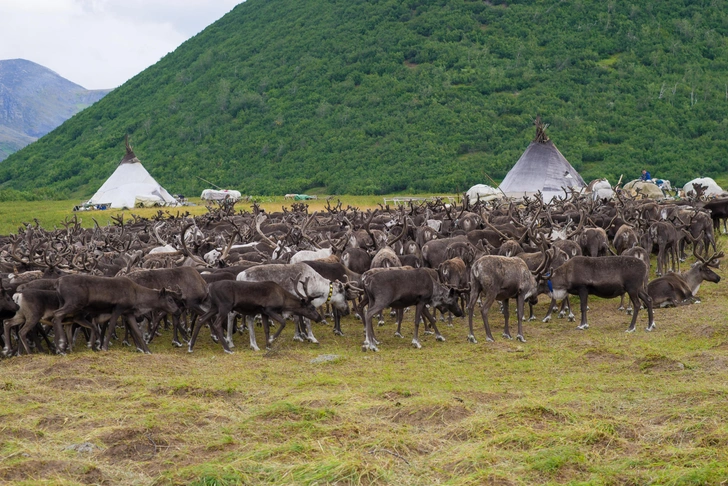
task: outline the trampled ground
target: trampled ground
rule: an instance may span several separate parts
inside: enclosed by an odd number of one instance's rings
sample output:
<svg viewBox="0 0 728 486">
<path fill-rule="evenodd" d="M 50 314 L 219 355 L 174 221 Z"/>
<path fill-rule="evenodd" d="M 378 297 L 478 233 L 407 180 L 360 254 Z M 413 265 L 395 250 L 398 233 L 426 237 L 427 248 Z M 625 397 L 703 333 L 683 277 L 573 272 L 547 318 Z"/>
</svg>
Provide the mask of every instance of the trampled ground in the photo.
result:
<svg viewBox="0 0 728 486">
<path fill-rule="evenodd" d="M 271 351 L 255 353 L 246 349 L 247 336 L 236 336 L 236 354 L 224 355 L 203 330 L 194 355 L 171 346 L 168 332 L 152 344 L 153 355 L 145 356 L 116 344 L 108 354 L 81 349 L 65 357 L 37 355 L 2 360 L 0 384 L 0 481 L 33 484 L 499 484 L 719 484 L 728 478 L 728 342 L 726 284 L 702 286 L 703 304 L 656 311 L 657 331 L 645 332 L 646 314 L 641 312 L 636 333 L 625 334 L 629 316 L 616 312 L 617 301 L 591 301 L 591 329 L 582 332 L 564 320 L 525 324 L 526 344 L 501 339 L 502 319 L 494 305 L 491 315 L 496 343 L 485 343 L 481 322 L 476 319 L 479 344 L 466 343 L 465 321 L 457 320 L 453 329 L 441 324 L 447 343 L 424 337 L 422 350 L 411 349 L 408 339 L 394 338 L 393 318 L 377 330 L 381 345 L 379 354 L 361 352 L 362 324 L 350 317 L 344 324 L 345 337 L 335 337 L 323 323 L 314 328 L 321 345 L 293 343 L 290 325 Z M 311 362 L 323 354 L 337 355 L 332 361 Z M 406 315 L 406 335 L 411 335 L 412 312 Z M 544 316 L 546 305 L 541 303 L 537 314 Z"/>
</svg>

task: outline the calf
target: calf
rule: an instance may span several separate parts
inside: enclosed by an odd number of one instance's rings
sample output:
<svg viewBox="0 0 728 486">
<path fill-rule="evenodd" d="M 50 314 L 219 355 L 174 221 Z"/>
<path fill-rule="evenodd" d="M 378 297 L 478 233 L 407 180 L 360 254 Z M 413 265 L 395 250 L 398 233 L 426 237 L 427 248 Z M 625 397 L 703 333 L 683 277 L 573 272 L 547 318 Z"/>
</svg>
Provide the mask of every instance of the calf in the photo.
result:
<svg viewBox="0 0 728 486">
<path fill-rule="evenodd" d="M 651 331 L 655 328 L 652 301 L 645 288 L 644 278 L 647 268 L 643 261 L 635 257 L 625 256 L 591 257 L 577 256 L 552 271 L 550 279 L 552 289 L 551 296 L 559 301 L 569 295 L 579 295 L 581 307 L 581 322 L 577 329 L 585 329 L 589 327 L 587 321 L 588 295 L 595 295 L 602 298 L 616 298 L 627 292 L 635 310 L 627 332 L 633 332 L 640 307 L 640 300 L 647 307 L 649 320 L 647 330 Z"/>
<path fill-rule="evenodd" d="M 228 341 L 223 334 L 222 327 L 222 321 L 232 312 L 250 316 L 261 314 L 263 318 L 266 346 L 269 346 L 285 327 L 285 320 L 284 315 L 290 313 L 306 317 L 317 322 L 321 322 L 321 317 L 312 304 L 310 298 L 304 298 L 300 293 L 298 298 L 273 282 L 253 282 L 225 280 L 209 284 L 210 310 L 202 315 L 195 326 L 189 345 L 188 352 L 192 352 L 197 336 L 202 325 L 214 316 L 216 317 L 211 327 L 226 353 L 231 353 Z M 253 324 L 249 323 L 250 348 L 256 351 L 260 350 L 257 345 Z M 280 327 L 274 336 L 270 337 L 269 317 L 279 323 Z M 298 285 L 297 280 L 293 285 Z"/>
</svg>

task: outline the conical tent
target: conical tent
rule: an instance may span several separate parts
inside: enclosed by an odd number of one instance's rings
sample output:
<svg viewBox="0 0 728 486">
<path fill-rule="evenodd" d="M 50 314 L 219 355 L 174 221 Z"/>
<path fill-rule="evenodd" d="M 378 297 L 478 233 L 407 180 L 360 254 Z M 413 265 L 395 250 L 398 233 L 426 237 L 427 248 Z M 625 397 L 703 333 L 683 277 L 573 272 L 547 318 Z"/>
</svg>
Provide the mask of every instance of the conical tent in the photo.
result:
<svg viewBox="0 0 728 486">
<path fill-rule="evenodd" d="M 134 208 L 138 199 L 146 205 L 153 204 L 165 206 L 173 206 L 178 204 L 175 198 L 170 195 L 149 173 L 143 166 L 132 150 L 127 141 L 126 146 L 126 154 L 115 171 L 87 203 L 92 205 L 109 204 L 111 208 Z"/>
<path fill-rule="evenodd" d="M 514 166 L 508 173 L 499 187 L 507 196 L 518 198 L 525 196 L 532 196 L 540 190 L 543 195 L 544 201 L 548 202 L 557 195 L 564 195 L 563 188 L 573 188 L 578 190 L 586 186 L 584 180 L 565 158 L 545 133 L 546 126 L 541 124 L 538 118 L 536 122 L 537 128 L 536 140 L 532 141 Z"/>
</svg>

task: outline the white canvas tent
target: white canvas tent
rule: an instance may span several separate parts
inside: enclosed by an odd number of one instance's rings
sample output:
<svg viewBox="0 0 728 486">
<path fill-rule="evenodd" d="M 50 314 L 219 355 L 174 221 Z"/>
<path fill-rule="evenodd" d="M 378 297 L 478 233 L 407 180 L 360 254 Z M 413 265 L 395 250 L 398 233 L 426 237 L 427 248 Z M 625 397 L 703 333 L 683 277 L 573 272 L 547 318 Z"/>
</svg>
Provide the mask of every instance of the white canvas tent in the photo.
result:
<svg viewBox="0 0 728 486">
<path fill-rule="evenodd" d="M 130 147 L 127 139 L 126 148 L 126 154 L 114 172 L 99 189 L 87 203 L 87 205 L 99 205 L 107 204 L 112 208 L 134 208 L 138 203 L 146 207 L 155 205 L 166 206 L 174 206 L 178 204 L 177 200 L 168 193 L 149 173 L 143 166 Z"/>
<path fill-rule="evenodd" d="M 723 190 L 712 178 L 707 177 L 703 178 L 699 178 L 692 180 L 684 185 L 683 190 L 686 195 L 692 191 L 694 194 L 695 192 L 694 186 L 699 185 L 704 186 L 708 186 L 704 193 L 705 196 L 716 196 L 723 194 Z"/>
<path fill-rule="evenodd" d="M 579 173 L 575 170 L 544 132 L 547 125 L 541 124 L 540 119 L 536 119 L 536 137 L 529 145 L 514 166 L 508 173 L 499 187 L 507 196 L 517 198 L 535 195 L 539 190 L 543 194 L 544 202 L 550 202 L 552 198 L 558 195 L 565 196 L 562 188 L 572 188 L 578 191 L 586 185 Z"/>
</svg>

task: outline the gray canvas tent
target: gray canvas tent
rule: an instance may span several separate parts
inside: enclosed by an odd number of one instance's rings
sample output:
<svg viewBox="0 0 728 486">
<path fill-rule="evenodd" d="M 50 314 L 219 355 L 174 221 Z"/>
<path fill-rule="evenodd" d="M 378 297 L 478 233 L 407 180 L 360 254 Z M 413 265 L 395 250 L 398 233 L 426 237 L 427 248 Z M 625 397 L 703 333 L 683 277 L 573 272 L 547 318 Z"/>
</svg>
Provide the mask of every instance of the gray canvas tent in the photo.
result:
<svg viewBox="0 0 728 486">
<path fill-rule="evenodd" d="M 499 187 L 508 197 L 520 198 L 525 195 L 532 196 L 539 191 L 543 192 L 544 201 L 548 202 L 557 195 L 564 195 L 563 187 L 579 190 L 586 186 L 584 180 L 565 158 L 545 133 L 546 125 L 542 125 L 538 117 L 536 123 L 536 137 L 527 148 L 514 166 L 508 173 Z"/>
</svg>

